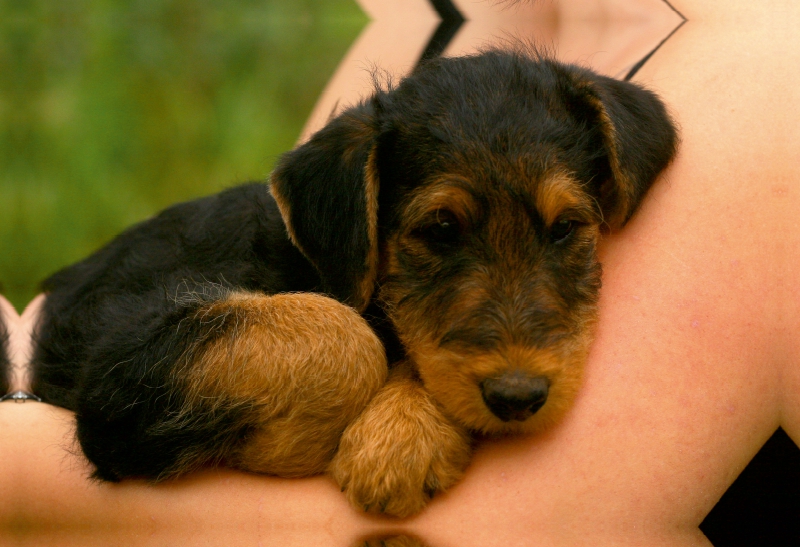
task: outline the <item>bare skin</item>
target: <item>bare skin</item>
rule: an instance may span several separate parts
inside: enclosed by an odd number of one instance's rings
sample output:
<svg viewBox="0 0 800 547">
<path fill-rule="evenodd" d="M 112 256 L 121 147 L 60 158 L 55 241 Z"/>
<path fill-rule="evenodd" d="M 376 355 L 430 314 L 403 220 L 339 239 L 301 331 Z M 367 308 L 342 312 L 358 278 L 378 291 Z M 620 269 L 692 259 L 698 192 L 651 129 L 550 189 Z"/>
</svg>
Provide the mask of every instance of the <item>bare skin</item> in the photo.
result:
<svg viewBox="0 0 800 547">
<path fill-rule="evenodd" d="M 463 481 L 417 516 L 403 521 L 371 517 L 352 510 L 331 480 L 324 477 L 287 481 L 218 469 L 154 488 L 133 482 L 114 485 L 87 482 L 85 463 L 69 449 L 70 414 L 43 404 L 0 404 L 2 467 L 19 471 L 0 474 L 0 489 L 18 493 L 0 498 L 0 521 L 22 545 L 107 545 L 111 536 L 129 545 L 348 545 L 373 533 L 413 532 L 432 547 L 481 546 L 527 544 L 535 537 L 537 545 L 710 545 L 697 526 L 741 470 L 779 425 L 800 441 L 800 370 L 798 358 L 800 250 L 798 156 L 797 99 L 800 40 L 791 30 L 800 24 L 800 6 L 788 1 L 675 0 L 671 3 L 690 21 L 650 59 L 635 79 L 661 94 L 681 128 L 683 142 L 678 158 L 649 194 L 641 210 L 624 230 L 605 239 L 602 254 L 604 273 L 599 331 L 589 359 L 584 386 L 574 408 L 560 425 L 542 436 L 483 442 Z"/>
</svg>

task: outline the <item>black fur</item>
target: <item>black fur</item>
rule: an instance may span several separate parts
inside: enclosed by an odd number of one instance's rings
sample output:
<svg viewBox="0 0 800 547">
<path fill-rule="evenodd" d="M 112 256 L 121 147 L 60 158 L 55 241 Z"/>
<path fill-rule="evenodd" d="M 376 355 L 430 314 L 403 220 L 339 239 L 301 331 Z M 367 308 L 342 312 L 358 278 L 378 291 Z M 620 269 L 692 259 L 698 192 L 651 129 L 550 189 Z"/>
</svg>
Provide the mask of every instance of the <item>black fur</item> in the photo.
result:
<svg viewBox="0 0 800 547">
<path fill-rule="evenodd" d="M 291 221 L 294 237 L 305 255 L 320 273 L 325 292 L 344 302 L 359 307 L 364 305 L 356 295 L 359 282 L 367 275 L 366 257 L 370 250 L 367 220 L 367 199 L 364 193 L 364 172 L 368 157 L 373 145 L 373 137 L 378 129 L 373 106 L 368 103 L 345 112 L 312 137 L 310 142 L 285 155 L 279 163 L 273 176 L 274 184 L 280 184 L 284 200 L 292 204 Z"/>
<path fill-rule="evenodd" d="M 200 461 L 216 459 L 215 449 L 243 436 L 247 425 L 237 408 L 228 407 L 225 413 L 167 430 L 158 426 L 177 413 L 182 401 L 170 374 L 173 368 L 204 344 L 225 333 L 221 324 L 184 321 L 215 292 L 215 285 L 245 289 L 271 293 L 317 290 L 320 278 L 289 241 L 273 199 L 264 184 L 252 184 L 170 208 L 152 219 L 129 229 L 91 257 L 54 275 L 43 284 L 48 294 L 36 336 L 33 389 L 43 400 L 77 412 L 78 438 L 85 453 L 97 468 L 97 477 L 112 481 L 128 476 L 156 477 L 168 471 L 190 446 Z"/>
<path fill-rule="evenodd" d="M 580 68 L 518 54 L 492 51 L 474 57 L 434 60 L 425 64 L 393 90 L 379 90 L 370 100 L 339 115 L 306 144 L 284 156 L 273 174 L 274 189 L 291 207 L 288 215 L 295 248 L 266 185 L 251 184 L 170 208 L 154 218 L 129 229 L 97 253 L 49 278 L 42 286 L 48 295 L 36 333 L 33 389 L 43 400 L 76 411 L 80 444 L 103 480 L 118 480 L 129 476 L 162 477 L 189 454 L 200 462 L 225 460 L 219 447 L 236 443 L 248 433 L 247 405 L 230 405 L 209 419 L 181 421 L 180 427 L 170 427 L 170 419 L 181 409 L 181 395 L 171 373 L 226 329 L 224 318 L 202 324 L 188 319 L 199 306 L 230 288 L 264 292 L 321 291 L 363 310 L 386 342 L 392 358 L 403 355 L 392 326 L 374 296 L 367 302 L 357 289 L 374 281 L 368 255 L 374 251 L 367 216 L 370 197 L 364 183 L 368 159 L 374 153 L 378 176 L 378 242 L 382 241 L 397 228 L 406 195 L 436 172 L 475 162 L 474 149 L 482 147 L 507 158 L 535 154 L 541 158 L 541 170 L 553 158 L 568 166 L 602 207 L 597 213 L 618 220 L 614 228 L 628 220 L 645 191 L 674 154 L 677 136 L 662 105 L 653 94 L 637 87 L 598 76 Z M 600 101 L 615 126 L 616 142 L 611 143 L 597 106 Z M 610 166 L 609 147 L 614 145 L 625 169 L 624 178 Z M 634 196 L 625 210 L 618 212 L 616 194 L 623 190 Z M 481 172 L 482 165 L 469 165 L 472 172 Z"/>
</svg>

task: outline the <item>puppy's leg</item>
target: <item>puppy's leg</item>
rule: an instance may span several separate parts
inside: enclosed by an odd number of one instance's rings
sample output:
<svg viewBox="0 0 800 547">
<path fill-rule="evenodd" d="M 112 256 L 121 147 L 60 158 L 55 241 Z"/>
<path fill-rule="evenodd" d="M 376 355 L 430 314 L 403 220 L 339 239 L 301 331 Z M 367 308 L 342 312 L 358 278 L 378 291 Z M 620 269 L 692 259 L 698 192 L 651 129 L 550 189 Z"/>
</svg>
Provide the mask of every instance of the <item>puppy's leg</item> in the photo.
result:
<svg viewBox="0 0 800 547">
<path fill-rule="evenodd" d="M 471 455 L 470 438 L 467 431 L 454 423 L 444 415 L 417 378 L 410 363 L 406 362 L 397 366 L 390 374 L 389 380 L 358 418 L 346 428 L 338 449 L 328 471 L 342 488 L 353 505 L 368 510 L 404 517 L 420 511 L 434 493 L 446 490 L 461 478 Z"/>
<path fill-rule="evenodd" d="M 113 310 L 112 321 L 107 318 L 87 358 L 75 399 L 77 436 L 84 454 L 95 465 L 94 477 L 112 481 L 135 477 L 158 480 L 179 475 L 204 465 L 222 463 L 249 470 L 288 476 L 306 475 L 324 471 L 347 424 L 356 417 L 384 383 L 388 371 L 383 346 L 358 312 L 330 298 L 308 293 L 267 295 L 213 290 L 191 293 L 172 302 L 156 297 L 104 302 L 105 310 Z"/>
<path fill-rule="evenodd" d="M 186 393 L 184 412 L 195 415 L 214 414 L 216 405 L 248 406 L 247 418 L 250 423 L 244 438 L 223 457 L 226 463 L 242 469 L 283 476 L 304 476 L 323 472 L 330 461 L 343 430 L 359 414 L 385 381 L 387 372 L 384 350 L 378 338 L 355 310 L 324 296 L 308 293 L 281 294 L 270 296 L 248 293 L 233 293 L 225 299 L 201 308 L 195 319 L 201 321 L 217 321 L 222 317 L 228 331 L 200 350 L 183 368 L 176 371 L 178 383 L 183 385 Z M 191 467 L 192 454 L 188 453 L 184 465 Z"/>
</svg>

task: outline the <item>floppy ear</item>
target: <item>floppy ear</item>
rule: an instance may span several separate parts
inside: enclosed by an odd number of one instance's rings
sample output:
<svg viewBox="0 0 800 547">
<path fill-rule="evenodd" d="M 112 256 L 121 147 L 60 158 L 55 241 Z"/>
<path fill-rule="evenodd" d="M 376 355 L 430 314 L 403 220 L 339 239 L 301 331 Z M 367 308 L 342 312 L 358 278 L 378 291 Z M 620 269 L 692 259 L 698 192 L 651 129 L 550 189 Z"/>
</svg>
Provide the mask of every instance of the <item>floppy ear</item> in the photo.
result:
<svg viewBox="0 0 800 547">
<path fill-rule="evenodd" d="M 284 155 L 271 175 L 270 188 L 279 208 L 290 238 L 295 245 L 314 266 L 320 275 L 325 293 L 361 311 L 367 306 L 374 288 L 378 260 L 377 237 L 377 203 L 378 183 L 374 154 L 377 122 L 371 104 L 366 103 L 346 111 L 330 122 L 306 143 Z"/>
<path fill-rule="evenodd" d="M 611 173 L 611 177 L 600 185 L 598 199 L 606 223 L 611 230 L 622 227 L 630 218 L 659 173 L 669 164 L 676 152 L 678 140 L 677 131 L 663 103 L 655 94 L 634 84 L 581 71 L 577 82 L 579 90 L 594 112 L 596 121 L 600 127 Z"/>
</svg>

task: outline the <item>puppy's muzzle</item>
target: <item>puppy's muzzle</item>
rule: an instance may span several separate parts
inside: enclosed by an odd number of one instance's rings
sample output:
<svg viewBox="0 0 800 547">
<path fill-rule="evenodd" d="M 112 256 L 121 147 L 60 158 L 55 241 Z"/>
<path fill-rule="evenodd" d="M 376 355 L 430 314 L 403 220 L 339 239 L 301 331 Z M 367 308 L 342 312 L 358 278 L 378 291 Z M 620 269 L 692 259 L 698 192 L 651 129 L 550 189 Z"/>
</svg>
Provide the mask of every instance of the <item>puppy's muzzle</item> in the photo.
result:
<svg viewBox="0 0 800 547">
<path fill-rule="evenodd" d="M 550 381 L 544 376 L 531 377 L 520 371 L 510 371 L 499 377 L 486 379 L 480 384 L 483 400 L 492 413 L 504 422 L 514 420 L 523 421 L 533 415 L 543 406 L 547 399 Z"/>
</svg>

